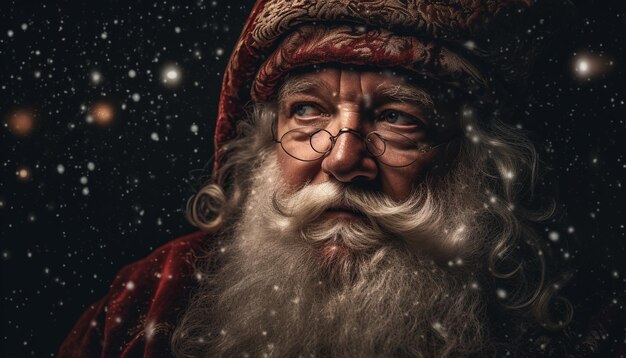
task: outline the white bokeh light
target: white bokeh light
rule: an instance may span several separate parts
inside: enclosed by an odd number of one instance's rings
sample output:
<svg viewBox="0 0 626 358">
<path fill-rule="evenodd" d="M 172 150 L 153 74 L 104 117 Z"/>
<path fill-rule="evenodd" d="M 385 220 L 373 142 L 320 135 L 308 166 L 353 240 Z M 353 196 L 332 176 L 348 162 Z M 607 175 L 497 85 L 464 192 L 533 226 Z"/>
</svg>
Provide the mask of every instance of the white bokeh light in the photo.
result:
<svg viewBox="0 0 626 358">
<path fill-rule="evenodd" d="M 90 75 L 91 81 L 94 84 L 99 84 L 102 80 L 102 76 L 100 72 L 96 71 L 92 71 Z"/>
<path fill-rule="evenodd" d="M 176 80 L 178 77 L 178 72 L 176 70 L 172 69 L 170 69 L 166 74 L 167 79 L 170 80 Z"/>
<path fill-rule="evenodd" d="M 163 69 L 161 77 L 162 77 L 162 82 L 167 85 L 172 86 L 179 84 L 179 83 L 181 79 L 181 69 L 174 65 L 168 65 Z"/>
<path fill-rule="evenodd" d="M 606 72 L 605 64 L 607 60 L 600 55 L 589 53 L 585 53 L 583 54 L 575 54 L 572 65 L 575 75 L 583 79 L 589 80 L 602 74 Z"/>
<path fill-rule="evenodd" d="M 579 59 L 577 62 L 577 71 L 582 74 L 586 74 L 588 73 L 590 68 L 589 63 L 586 59 Z"/>
</svg>

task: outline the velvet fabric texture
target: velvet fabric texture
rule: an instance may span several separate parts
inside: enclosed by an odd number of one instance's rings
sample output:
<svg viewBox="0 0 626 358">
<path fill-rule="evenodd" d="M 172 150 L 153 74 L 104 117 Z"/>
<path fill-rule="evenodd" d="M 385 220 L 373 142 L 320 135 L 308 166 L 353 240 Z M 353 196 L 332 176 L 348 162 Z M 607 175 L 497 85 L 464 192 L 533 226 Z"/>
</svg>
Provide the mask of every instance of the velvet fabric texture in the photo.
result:
<svg viewBox="0 0 626 358">
<path fill-rule="evenodd" d="M 435 42 L 422 40 L 409 36 L 398 36 L 387 30 L 375 29 L 367 29 L 361 26 L 347 26 L 327 27 L 305 26 L 296 30 L 285 38 L 278 49 L 269 56 L 257 73 L 252 86 L 251 95 L 253 101 L 262 103 L 272 100 L 282 78 L 291 71 L 299 68 L 334 63 L 365 66 L 382 69 L 401 69 L 431 80 L 457 87 L 476 90 L 478 86 L 487 87 L 487 82 L 478 69 L 466 59 Z"/>
<path fill-rule="evenodd" d="M 74 326 L 60 348 L 58 355 L 60 358 L 101 357 L 171 357 L 170 340 L 178 318 L 184 311 L 197 281 L 194 272 L 194 266 L 197 258 L 204 250 L 204 245 L 210 241 L 204 233 L 198 232 L 172 241 L 142 260 L 123 268 L 115 278 L 107 295 L 99 301 L 89 307 Z"/>
</svg>

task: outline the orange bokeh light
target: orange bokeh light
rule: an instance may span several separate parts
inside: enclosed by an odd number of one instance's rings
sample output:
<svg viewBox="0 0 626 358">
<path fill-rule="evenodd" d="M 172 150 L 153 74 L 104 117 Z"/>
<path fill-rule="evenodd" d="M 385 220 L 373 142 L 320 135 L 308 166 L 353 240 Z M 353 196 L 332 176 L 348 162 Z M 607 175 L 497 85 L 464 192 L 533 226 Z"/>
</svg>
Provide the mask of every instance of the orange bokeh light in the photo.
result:
<svg viewBox="0 0 626 358">
<path fill-rule="evenodd" d="M 31 134 L 35 126 L 35 119 L 34 115 L 31 111 L 27 110 L 18 110 L 9 114 L 6 121 L 8 129 L 15 135 L 21 137 L 25 137 Z"/>
<path fill-rule="evenodd" d="M 115 116 L 115 111 L 114 107 L 110 104 L 106 102 L 96 102 L 90 109 L 90 114 L 93 118 L 94 122 L 102 126 L 106 126 L 110 125 L 113 121 Z"/>
<path fill-rule="evenodd" d="M 17 172 L 16 170 L 16 175 L 19 181 L 28 181 L 31 177 L 32 176 L 31 171 L 28 167 L 23 167 L 25 166 L 18 168 Z"/>
</svg>

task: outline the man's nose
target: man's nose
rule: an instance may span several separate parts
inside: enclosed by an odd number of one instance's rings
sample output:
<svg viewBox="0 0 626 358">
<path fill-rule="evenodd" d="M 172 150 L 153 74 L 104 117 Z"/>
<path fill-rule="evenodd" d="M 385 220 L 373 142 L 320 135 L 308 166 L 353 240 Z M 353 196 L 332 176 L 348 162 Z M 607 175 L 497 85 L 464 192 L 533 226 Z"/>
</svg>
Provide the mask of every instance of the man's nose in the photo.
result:
<svg viewBox="0 0 626 358">
<path fill-rule="evenodd" d="M 342 131 L 338 131 L 332 151 L 323 159 L 321 166 L 322 170 L 339 181 L 344 183 L 353 182 L 359 180 L 372 180 L 376 178 L 378 169 L 376 161 L 369 153 L 366 148 L 364 141 L 364 135 L 356 131 Z"/>
</svg>

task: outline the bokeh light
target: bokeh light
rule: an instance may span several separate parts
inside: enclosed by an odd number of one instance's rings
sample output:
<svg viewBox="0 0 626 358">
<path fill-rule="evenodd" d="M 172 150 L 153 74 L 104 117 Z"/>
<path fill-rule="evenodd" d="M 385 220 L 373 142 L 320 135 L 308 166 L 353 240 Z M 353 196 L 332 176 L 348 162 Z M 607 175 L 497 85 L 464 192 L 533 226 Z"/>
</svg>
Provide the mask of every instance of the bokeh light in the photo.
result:
<svg viewBox="0 0 626 358">
<path fill-rule="evenodd" d="M 181 71 L 179 67 L 175 65 L 166 65 L 162 71 L 161 77 L 162 81 L 165 85 L 171 86 L 175 86 L 179 84 L 181 80 Z"/>
<path fill-rule="evenodd" d="M 579 77 L 585 79 L 591 79 L 591 78 L 602 74 L 606 72 L 606 59 L 599 56 L 592 54 L 587 53 L 583 54 L 575 54 L 573 61 L 573 69 L 575 74 Z"/>
<path fill-rule="evenodd" d="M 95 85 L 99 84 L 102 80 L 102 74 L 98 71 L 92 71 L 90 75 L 90 79 L 92 84 Z"/>
<path fill-rule="evenodd" d="M 114 121 L 115 117 L 115 108 L 108 102 L 101 101 L 93 104 L 89 111 L 89 116 L 88 121 L 93 122 L 103 127 L 108 126 Z"/>
<path fill-rule="evenodd" d="M 29 110 L 17 110 L 9 113 L 6 119 L 6 124 L 10 132 L 16 136 L 21 137 L 26 137 L 31 134 L 35 127 L 35 116 L 33 112 Z"/>
<path fill-rule="evenodd" d="M 29 168 L 25 166 L 22 166 L 18 168 L 16 172 L 17 179 L 24 182 L 30 180 L 32 176 L 32 172 L 31 172 L 30 168 Z"/>
</svg>

